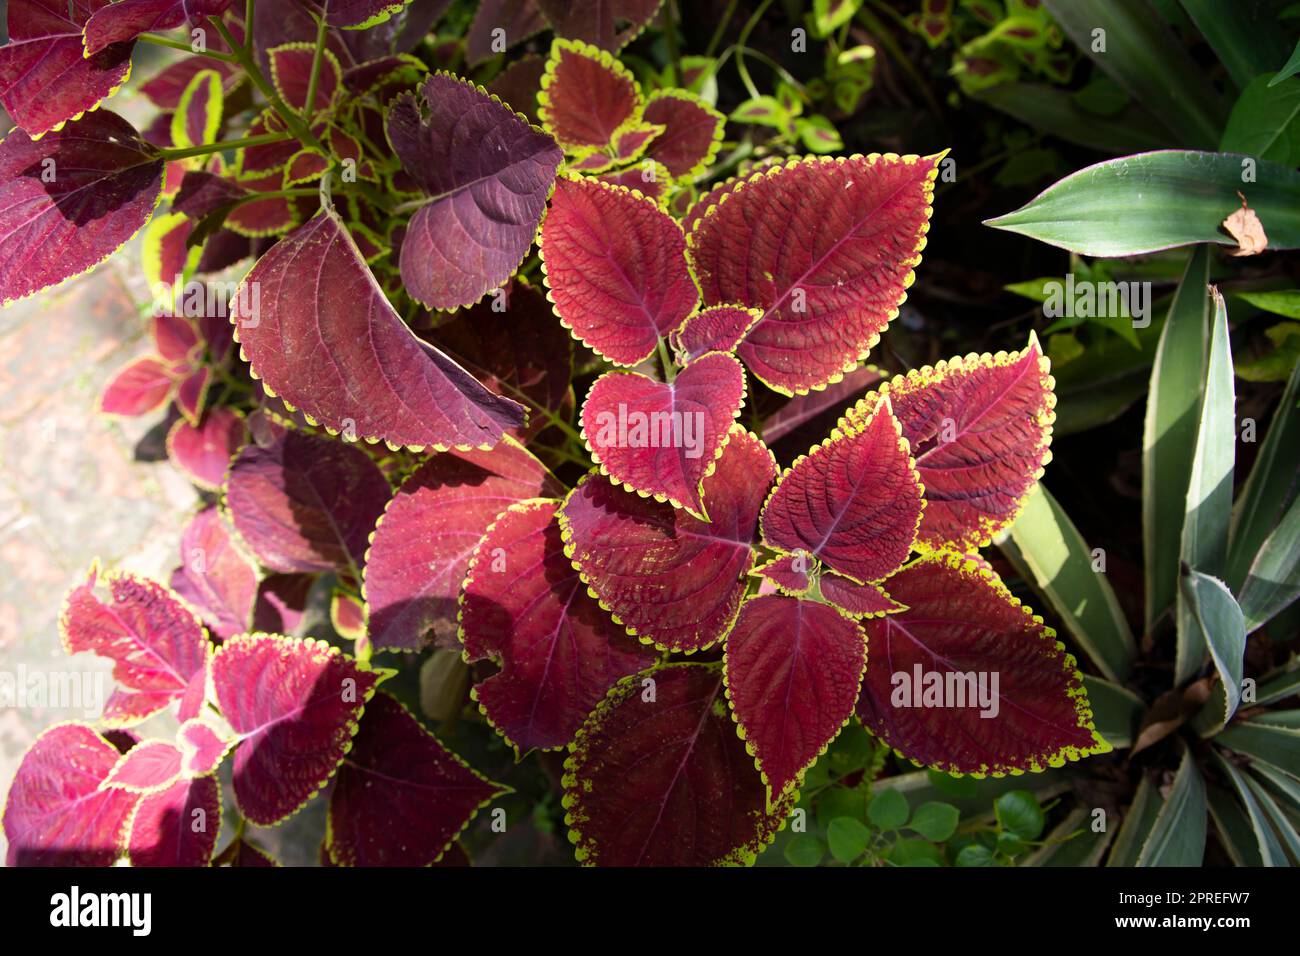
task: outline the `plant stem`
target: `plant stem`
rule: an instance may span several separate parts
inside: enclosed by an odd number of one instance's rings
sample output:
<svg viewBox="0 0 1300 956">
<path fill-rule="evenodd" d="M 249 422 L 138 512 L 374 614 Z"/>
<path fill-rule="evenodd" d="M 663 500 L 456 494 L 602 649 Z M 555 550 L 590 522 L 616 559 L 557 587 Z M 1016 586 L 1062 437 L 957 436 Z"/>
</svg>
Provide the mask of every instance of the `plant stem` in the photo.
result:
<svg viewBox="0 0 1300 956">
<path fill-rule="evenodd" d="M 253 51 L 253 24 L 255 9 L 254 0 L 246 0 L 243 28 L 244 32 L 244 43 L 243 48 L 250 53 Z"/>
<path fill-rule="evenodd" d="M 286 133 L 268 133 L 238 139 L 188 147 L 168 148 L 160 148 L 159 152 L 168 160 L 176 160 L 242 148 L 285 141 L 294 138 Z"/>
<path fill-rule="evenodd" d="M 672 85 L 684 85 L 684 76 L 682 71 L 680 53 L 678 45 L 675 21 L 673 14 L 673 0 L 665 0 L 661 14 L 661 25 L 667 47 L 669 61 L 672 71 L 670 79 Z"/>
<path fill-rule="evenodd" d="M 676 368 L 672 360 L 664 338 L 660 338 L 657 344 L 658 354 L 663 367 L 664 376 L 667 383 L 671 383 L 675 380 Z"/>
<path fill-rule="evenodd" d="M 326 37 L 326 19 L 322 16 L 317 20 L 318 25 L 306 99 L 303 110 L 304 121 L 310 126 L 315 113 L 315 103 Z"/>
<path fill-rule="evenodd" d="M 740 77 L 751 97 L 755 99 L 760 95 L 750 76 L 747 66 L 744 61 L 745 48 L 750 35 L 762 16 L 771 5 L 774 0 L 763 0 L 745 24 L 736 43 L 736 66 Z"/>
<path fill-rule="evenodd" d="M 721 41 L 738 5 L 739 0 L 729 0 L 728 5 L 706 48 L 704 55 L 707 58 L 711 58 Z"/>
<path fill-rule="evenodd" d="M 142 33 L 137 38 L 141 41 L 168 48 L 180 50 L 196 55 L 200 55 L 232 64 L 238 62 L 233 55 L 206 50 L 198 51 L 193 48 L 192 44 L 171 38 L 149 33 Z"/>
</svg>

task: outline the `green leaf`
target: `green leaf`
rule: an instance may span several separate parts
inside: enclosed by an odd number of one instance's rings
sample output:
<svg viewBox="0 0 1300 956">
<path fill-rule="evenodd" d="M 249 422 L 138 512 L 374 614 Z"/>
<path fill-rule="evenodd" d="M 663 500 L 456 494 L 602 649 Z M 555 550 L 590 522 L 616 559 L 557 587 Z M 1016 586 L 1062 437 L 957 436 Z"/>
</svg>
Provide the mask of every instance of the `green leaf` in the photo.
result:
<svg viewBox="0 0 1300 956">
<path fill-rule="evenodd" d="M 819 826 L 829 826 L 830 821 L 841 816 L 848 816 L 861 819 L 866 810 L 866 793 L 862 790 L 839 787 L 832 787 L 822 792 L 817 799 L 817 821 Z"/>
<path fill-rule="evenodd" d="M 1262 310 L 1293 319 L 1300 319 L 1300 290 L 1294 289 L 1289 290 L 1235 293 L 1237 297 Z"/>
<path fill-rule="evenodd" d="M 931 800 L 919 806 L 913 815 L 908 827 L 927 839 L 936 842 L 942 842 L 950 838 L 955 831 L 961 816 L 957 808 L 951 805 Z"/>
<path fill-rule="evenodd" d="M 977 92 L 976 98 L 1011 116 L 1034 129 L 1087 148 L 1113 154 L 1128 154 L 1178 145 L 1178 139 L 1166 130 L 1144 109 L 1131 103 L 1113 115 L 1099 116 L 1083 107 L 1070 92 L 1045 84 L 1013 82 L 1000 84 Z"/>
<path fill-rule="evenodd" d="M 1117 750 L 1131 746 L 1138 726 L 1147 708 L 1146 702 L 1123 686 L 1092 675 L 1084 674 L 1083 680 L 1093 714 L 1093 721 L 1098 733 Z"/>
<path fill-rule="evenodd" d="M 827 829 L 827 842 L 831 855 L 837 860 L 843 863 L 853 862 L 864 853 L 871 839 L 871 832 L 862 821 L 851 817 L 839 817 L 831 821 Z"/>
<path fill-rule="evenodd" d="M 1250 474 L 1238 497 L 1232 521 L 1226 582 L 1235 593 L 1240 593 L 1253 562 L 1264 542 L 1281 520 L 1295 493 L 1295 450 L 1300 444 L 1300 365 L 1293 371 L 1264 441 L 1261 445 Z"/>
<path fill-rule="evenodd" d="M 902 794 L 894 790 L 885 789 L 876 794 L 869 805 L 867 814 L 870 822 L 880 829 L 885 830 L 899 829 L 907 823 L 909 816 L 908 802 Z"/>
<path fill-rule="evenodd" d="M 812 152 L 821 154 L 836 152 L 843 149 L 843 142 L 839 133 L 831 122 L 823 116 L 816 115 L 796 121 L 796 129 L 806 148 Z"/>
<path fill-rule="evenodd" d="M 1237 721 L 1216 736 L 1215 743 L 1277 769 L 1293 777 L 1300 778 L 1300 728 L 1271 725 L 1265 722 L 1270 718 L 1266 713 L 1259 721 Z"/>
<path fill-rule="evenodd" d="M 788 113 L 773 96 L 760 96 L 743 102 L 732 113 L 729 119 L 740 123 L 762 125 L 780 129 L 784 129 L 790 119 Z"/>
<path fill-rule="evenodd" d="M 1226 310 L 1222 296 L 1215 290 L 1213 294 L 1215 312 L 1212 327 L 1205 384 L 1187 493 L 1181 544 L 1181 562 L 1193 570 L 1210 575 L 1222 575 L 1226 563 L 1228 532 L 1231 519 L 1236 438 L 1234 379 Z M 1201 630 L 1192 619 L 1185 588 L 1180 588 L 1177 599 L 1177 640 L 1174 682 L 1179 685 L 1194 676 L 1200 669 L 1206 649 Z"/>
<path fill-rule="evenodd" d="M 1219 144 L 1220 152 L 1242 153 L 1294 167 L 1300 158 L 1300 80 L 1289 79 L 1279 84 L 1269 83 L 1267 76 L 1260 76 L 1247 85 L 1235 104 Z"/>
<path fill-rule="evenodd" d="M 1244 775 L 1247 784 L 1255 797 L 1283 847 L 1291 866 L 1300 863 L 1300 836 L 1273 794 L 1261 784 L 1261 780 L 1279 780 L 1278 774 L 1271 777 L 1258 773 L 1251 771 Z M 1288 799 L 1293 795 L 1287 793 Z M 1283 792 L 1287 789 L 1284 785 Z"/>
<path fill-rule="evenodd" d="M 1115 831 L 1109 828 L 1097 832 L 1092 828 L 1093 817 L 1091 809 L 1083 807 L 1075 807 L 1047 836 L 1043 844 L 1019 864 L 1028 867 L 1097 867 L 1106 852 Z"/>
<path fill-rule="evenodd" d="M 1195 630 L 1195 636 L 1185 642 L 1179 635 L 1179 646 L 1197 646 L 1208 648 L 1220 679 L 1218 686 L 1225 697 L 1217 703 L 1216 725 L 1202 730 L 1207 735 L 1223 727 L 1236 711 L 1240 701 L 1247 631 L 1241 608 L 1223 583 L 1218 579 L 1185 567 L 1180 580 L 1180 628 L 1184 622 L 1181 613 L 1186 612 L 1186 623 Z"/>
<path fill-rule="evenodd" d="M 1145 867 L 1158 866 L 1188 867 L 1201 865 L 1204 855 L 1207 827 L 1207 815 L 1205 783 L 1195 763 L 1191 750 L 1186 748 L 1171 788 L 1137 859 L 1137 865 Z"/>
<path fill-rule="evenodd" d="M 923 867 L 938 867 L 942 865 L 942 854 L 939 848 L 926 840 L 909 838 L 897 840 L 887 855 L 889 861 L 898 866 Z"/>
<path fill-rule="evenodd" d="M 784 846 L 784 857 L 789 864 L 796 867 L 814 867 L 820 864 L 826 852 L 826 846 L 821 840 L 811 834 L 801 834 L 793 836 Z"/>
<path fill-rule="evenodd" d="M 1230 4 L 1219 0 L 1181 0 L 1183 7 L 1228 71 L 1238 89 L 1245 88 L 1264 66 L 1278 62 L 1286 53 L 1285 42 L 1275 20 L 1276 4 L 1268 0 L 1234 0 Z"/>
<path fill-rule="evenodd" d="M 1241 206 L 1238 190 L 1259 217 L 1268 236 L 1270 249 L 1300 247 L 1300 172 L 1263 160 L 1256 161 L 1255 182 L 1243 182 L 1245 158 L 1227 154 L 1164 149 L 1111 160 L 1081 169 L 1059 181 L 1021 208 L 984 224 L 1020 234 L 1088 256 L 1120 257 L 1203 242 L 1235 246 L 1235 241 L 1219 229 L 1222 222 Z"/>
<path fill-rule="evenodd" d="M 958 855 L 954 865 L 958 867 L 988 867 L 997 865 L 994 855 L 988 848 L 978 845 L 970 845 L 962 849 Z"/>
<path fill-rule="evenodd" d="M 955 776 L 936 770 L 930 769 L 925 772 L 929 781 L 934 788 L 940 792 L 951 797 L 961 799 L 970 799 L 976 797 L 979 791 L 976 779 L 968 776 Z"/>
<path fill-rule="evenodd" d="M 1208 790 L 1208 805 L 1220 842 L 1236 866 L 1262 866 L 1262 861 L 1250 819 L 1242 805 L 1232 794 L 1222 788 L 1211 786 Z"/>
<path fill-rule="evenodd" d="M 1255 703 L 1262 706 L 1300 694 L 1300 657 L 1293 656 L 1288 662 L 1262 678 L 1258 686 Z"/>
<path fill-rule="evenodd" d="M 1041 835 L 1045 825 L 1045 815 L 1033 794 L 1024 790 L 1016 790 L 1002 795 L 995 803 L 995 815 L 998 822 L 1004 830 L 1027 842 L 1035 840 Z"/>
<path fill-rule="evenodd" d="M 1158 792 L 1152 785 L 1149 774 L 1144 774 L 1130 804 L 1125 813 L 1106 865 L 1110 867 L 1130 867 L 1134 866 L 1159 813 L 1163 801 Z"/>
<path fill-rule="evenodd" d="M 1291 504 L 1282 520 L 1265 541 L 1252 564 L 1240 593 L 1241 610 L 1244 616 L 1245 632 L 1250 633 L 1262 626 L 1300 597 L 1300 497 Z"/>
<path fill-rule="evenodd" d="M 1270 82 L 1272 84 L 1279 84 L 1283 82 L 1300 71 L 1300 41 L 1298 41 L 1296 46 L 1289 59 L 1283 67 L 1275 74 Z"/>
<path fill-rule="evenodd" d="M 1286 853 L 1269 823 L 1268 815 L 1260 801 L 1242 773 L 1219 753 L 1215 751 L 1213 758 L 1216 766 L 1230 781 L 1240 802 L 1244 808 L 1256 841 L 1258 854 L 1263 866 L 1287 866 Z"/>
<path fill-rule="evenodd" d="M 1044 0 L 1048 11 L 1076 46 L 1177 136 L 1180 145 L 1213 149 L 1225 115 L 1219 95 L 1186 49 L 1144 0 Z"/>
<path fill-rule="evenodd" d="M 826 37 L 854 16 L 862 4 L 862 0 L 813 0 L 813 15 L 816 32 L 819 37 Z"/>
<path fill-rule="evenodd" d="M 1209 277 L 1209 246 L 1201 245 L 1194 249 L 1170 307 L 1153 363 L 1146 412 L 1143 443 L 1143 522 L 1145 565 L 1145 602 L 1147 630 L 1175 602 L 1182 529 L 1205 371 L 1206 340 L 1210 314 Z"/>
<path fill-rule="evenodd" d="M 1014 563 L 1019 560 L 1027 569 L 1038 591 L 1044 595 L 1082 649 L 1106 676 L 1115 681 L 1123 681 L 1129 674 L 1136 649 L 1133 634 L 1104 572 L 1095 570 L 1093 553 L 1059 504 L 1040 482 L 1031 492 L 1019 516 L 1000 545 Z"/>
<path fill-rule="evenodd" d="M 1265 335 L 1273 345 L 1273 350 L 1257 359 L 1238 365 L 1235 371 L 1238 377 L 1246 381 L 1259 382 L 1286 381 L 1300 359 L 1300 322 L 1282 322 L 1265 329 Z"/>
</svg>

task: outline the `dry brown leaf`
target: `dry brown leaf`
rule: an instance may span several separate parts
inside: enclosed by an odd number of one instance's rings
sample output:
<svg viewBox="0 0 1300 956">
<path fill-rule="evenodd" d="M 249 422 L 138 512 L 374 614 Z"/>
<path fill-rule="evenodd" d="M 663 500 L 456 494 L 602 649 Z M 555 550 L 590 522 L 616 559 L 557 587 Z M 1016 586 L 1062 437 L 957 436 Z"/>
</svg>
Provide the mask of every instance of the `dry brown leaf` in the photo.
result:
<svg viewBox="0 0 1300 956">
<path fill-rule="evenodd" d="M 1259 254 L 1267 248 L 1268 239 L 1257 213 L 1248 207 L 1244 196 L 1238 191 L 1243 206 L 1230 215 L 1223 221 L 1222 226 L 1238 243 L 1238 248 L 1229 253 L 1234 256 L 1247 256 Z"/>
</svg>

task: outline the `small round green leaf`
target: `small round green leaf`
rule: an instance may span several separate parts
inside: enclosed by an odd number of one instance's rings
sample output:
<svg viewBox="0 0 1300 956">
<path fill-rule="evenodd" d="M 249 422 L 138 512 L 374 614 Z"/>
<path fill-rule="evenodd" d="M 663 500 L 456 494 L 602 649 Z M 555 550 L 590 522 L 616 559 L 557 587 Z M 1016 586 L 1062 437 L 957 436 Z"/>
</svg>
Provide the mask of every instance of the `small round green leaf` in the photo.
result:
<svg viewBox="0 0 1300 956">
<path fill-rule="evenodd" d="M 827 831 L 827 841 L 831 853 L 839 862 L 850 863 L 864 853 L 871 837 L 871 832 L 861 821 L 851 817 L 839 817 L 831 821 Z"/>
<path fill-rule="evenodd" d="M 784 847 L 784 857 L 791 866 L 800 867 L 815 867 L 821 862 L 826 852 L 826 846 L 821 839 L 809 834 L 801 834 L 793 837 Z"/>
<path fill-rule="evenodd" d="M 907 823 L 909 816 L 909 808 L 905 797 L 900 793 L 891 789 L 885 789 L 875 796 L 868 807 L 868 818 L 878 828 L 887 830 L 901 828 Z"/>
<path fill-rule="evenodd" d="M 941 842 L 950 838 L 955 831 L 960 817 L 959 809 L 951 805 L 935 801 L 923 803 L 916 811 L 909 825 L 911 829 L 930 841 Z"/>
<path fill-rule="evenodd" d="M 1026 841 L 1036 840 L 1041 834 L 1045 824 L 1045 815 L 1031 792 L 1023 790 L 1017 790 L 1001 795 L 995 803 L 995 814 L 998 822 L 1004 830 Z"/>
</svg>

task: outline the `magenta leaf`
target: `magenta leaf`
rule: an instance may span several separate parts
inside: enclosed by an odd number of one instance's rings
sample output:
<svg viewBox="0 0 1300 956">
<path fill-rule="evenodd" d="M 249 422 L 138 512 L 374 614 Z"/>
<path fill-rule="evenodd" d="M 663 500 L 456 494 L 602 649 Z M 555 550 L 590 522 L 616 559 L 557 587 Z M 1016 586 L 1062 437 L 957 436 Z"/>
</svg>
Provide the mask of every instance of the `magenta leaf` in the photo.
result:
<svg viewBox="0 0 1300 956">
<path fill-rule="evenodd" d="M 773 839 L 794 804 L 788 798 L 769 811 L 765 786 L 727 712 L 721 669 L 711 665 L 672 664 L 634 675 L 619 683 L 588 719 L 571 746 L 564 778 L 566 819 L 579 861 L 592 866 L 696 866 L 748 864 Z"/>
<path fill-rule="evenodd" d="M 9 789 L 2 824 L 8 843 L 5 866 L 110 866 L 123 848 L 129 819 L 140 797 L 122 789 L 100 787 L 119 760 L 118 750 L 86 724 L 61 723 L 42 733 L 24 756 Z"/>
<path fill-rule="evenodd" d="M 309 574 L 271 574 L 262 580 L 254 608 L 252 629 L 256 631 L 289 634 L 297 633 L 305 615 L 307 602 L 316 577 Z"/>
<path fill-rule="evenodd" d="M 923 507 L 922 489 L 906 442 L 888 405 L 883 405 L 871 419 L 852 429 L 834 431 L 831 437 L 787 470 L 764 508 L 761 523 L 763 538 L 771 547 L 790 552 L 802 551 L 861 583 L 884 578 L 903 564 L 912 548 Z"/>
<path fill-rule="evenodd" d="M 198 613 L 214 635 L 225 639 L 248 630 L 258 588 L 257 569 L 235 542 L 229 529 L 214 505 L 198 512 L 184 529 L 181 540 L 181 566 L 174 571 L 170 582 L 172 589 Z"/>
<path fill-rule="evenodd" d="M 205 776 L 215 770 L 236 741 L 224 738 L 208 724 L 197 718 L 190 718 L 183 723 L 177 732 L 177 745 L 181 754 L 180 772 L 187 777 Z"/>
<path fill-rule="evenodd" d="M 712 521 L 708 524 L 681 510 L 628 492 L 593 471 L 567 497 L 559 517 L 568 554 L 601 604 L 631 634 L 664 650 L 691 652 L 709 647 L 725 635 L 738 614 L 753 563 L 753 547 L 758 515 L 778 472 L 773 458 L 760 441 L 735 424 L 714 472 L 703 481 L 703 501 Z"/>
<path fill-rule="evenodd" d="M 109 111 L 98 110 L 35 142 L 24 130 L 14 130 L 0 144 L 0 305 L 5 305 L 93 269 L 127 242 L 147 223 L 161 193 L 164 164 L 161 155 L 124 120 Z"/>
<path fill-rule="evenodd" d="M 206 490 L 216 490 L 223 484 L 233 456 L 247 441 L 247 428 L 242 413 L 224 406 L 207 410 L 197 426 L 182 418 L 174 424 L 167 437 L 167 450 L 172 463 L 195 484 Z"/>
<path fill-rule="evenodd" d="M 334 209 L 327 209 L 271 249 L 248 274 L 244 287 L 259 290 L 258 297 L 237 295 L 232 317 L 245 354 L 266 387 L 335 433 L 413 447 L 492 446 L 507 429 L 523 425 L 523 409 L 515 403 L 492 394 L 441 352 L 417 339 L 389 303 Z M 315 280 L 305 287 L 303 269 Z"/>
<path fill-rule="evenodd" d="M 593 457 L 603 473 L 631 490 L 669 503 L 707 521 L 699 485 L 712 469 L 745 398 L 744 371 L 733 356 L 715 352 L 694 362 L 669 383 L 661 383 L 635 373 L 611 372 L 596 380 L 591 387 L 581 412 L 582 432 Z"/>
<path fill-rule="evenodd" d="M 245 818 L 261 826 L 274 825 L 297 811 L 332 777 L 351 745 L 363 708 L 376 689 L 377 674 L 360 669 L 352 659 L 322 642 L 274 635 L 256 634 L 236 636 L 217 651 L 211 669 L 218 708 L 238 736 L 233 775 L 235 798 Z"/>
<path fill-rule="evenodd" d="M 616 52 L 637 36 L 653 18 L 662 5 L 663 0 L 537 0 L 538 5 L 559 36 L 589 42 L 605 50 Z"/>
<path fill-rule="evenodd" d="M 1055 399 L 1048 361 L 1034 336 L 1027 347 L 1019 352 L 957 358 L 895 377 L 878 394 L 887 395 L 914 453 L 927 504 L 919 534 L 920 544 L 929 549 L 946 548 L 969 553 L 989 543 L 994 535 L 1013 523 L 1051 456 L 1050 451 Z M 849 412 L 848 422 L 861 421 L 879 401 L 870 394 Z"/>
<path fill-rule="evenodd" d="M 472 694 L 493 726 L 520 753 L 533 749 L 555 749 L 570 742 L 589 712 L 619 679 L 652 663 L 653 653 L 630 640 L 587 593 L 580 577 L 565 555 L 557 515 L 558 501 L 535 499 L 510 506 L 491 526 L 473 554 L 460 600 L 460 635 L 468 661 L 492 659 L 501 670 L 475 686 Z"/>
<path fill-rule="evenodd" d="M 825 600 L 855 617 L 875 617 L 907 609 L 893 599 L 883 588 L 873 584 L 862 584 L 832 572 L 826 572 L 819 579 L 820 593 Z"/>
<path fill-rule="evenodd" d="M 97 8 L 85 24 L 84 33 L 85 54 L 91 58 L 113 44 L 131 40 L 146 32 L 165 32 L 187 24 L 193 25 L 202 22 L 207 16 L 220 16 L 230 5 L 233 0 L 118 0 L 112 3 L 96 4 Z"/>
<path fill-rule="evenodd" d="M 132 818 L 127 848 L 131 865 L 137 867 L 205 867 L 210 863 L 218 841 L 221 821 L 220 785 L 214 776 L 206 776 L 188 780 L 180 780 L 163 790 L 143 796 Z"/>
<path fill-rule="evenodd" d="M 698 311 L 686 318 L 680 328 L 671 333 L 670 340 L 683 365 L 713 351 L 734 352 L 749 330 L 762 316 L 761 310 L 734 306 L 713 306 Z"/>
<path fill-rule="evenodd" d="M 63 646 L 70 655 L 87 650 L 114 662 L 113 677 L 126 690 L 115 693 L 106 710 L 106 719 L 127 721 L 145 716 L 184 696 L 193 679 L 201 675 L 210 655 L 210 643 L 197 617 L 168 589 L 152 581 L 126 574 L 107 576 L 108 600 L 102 600 L 95 592 L 99 570 L 93 565 L 86 581 L 72 590 L 65 601 L 60 618 Z"/>
<path fill-rule="evenodd" d="M 804 393 L 835 382 L 863 359 L 897 311 L 913 278 L 928 227 L 937 158 L 887 156 L 840 158 L 821 157 L 790 162 L 727 186 L 694 223 L 689 234 L 690 253 L 705 304 L 736 304 L 763 309 L 763 314 L 737 353 L 757 378 L 784 394 Z"/>
<path fill-rule="evenodd" d="M 307 101 L 315 49 L 313 43 L 288 43 L 267 50 L 270 65 L 272 82 L 285 103 L 297 112 L 305 112 L 309 107 Z M 314 114 L 329 111 L 342 84 L 342 70 L 337 57 L 328 48 L 323 51 L 318 72 L 315 98 L 309 109 Z"/>
<path fill-rule="evenodd" d="M 99 400 L 99 410 L 105 414 L 132 417 L 143 415 L 160 408 L 171 394 L 176 384 L 172 370 L 156 356 L 145 356 L 134 360 L 118 372 L 106 387 Z"/>
<path fill-rule="evenodd" d="M 136 793 L 152 793 L 164 790 L 177 780 L 181 773 L 182 753 L 173 743 L 161 740 L 150 740 L 133 747 L 124 754 L 100 786 L 107 787 L 116 787 Z"/>
<path fill-rule="evenodd" d="M 34 138 L 61 128 L 65 122 L 81 117 L 123 86 L 130 72 L 131 44 L 122 44 L 90 56 L 83 56 L 83 27 L 96 12 L 109 6 L 109 0 L 10 0 L 7 11 L 8 44 L 0 49 L 0 102 L 21 129 Z M 7 170 L 0 174 L 0 182 L 7 182 L 14 173 Z"/>
<path fill-rule="evenodd" d="M 327 851 L 336 866 L 427 866 L 440 860 L 477 812 L 497 796 L 509 790 L 478 774 L 428 732 L 410 712 L 393 698 L 381 692 L 368 704 L 353 746 L 340 767 L 329 802 Z"/>
<path fill-rule="evenodd" d="M 557 39 L 552 46 L 538 96 L 538 113 L 545 127 L 565 149 L 582 157 L 610 146 L 617 131 L 638 117 L 643 105 L 634 75 L 617 58 L 586 43 Z"/>
<path fill-rule="evenodd" d="M 649 146 L 647 155 L 663 164 L 674 178 L 686 179 L 707 168 L 712 162 L 722 142 L 725 117 L 694 94 L 680 89 L 659 90 L 649 97 L 642 115 L 646 122 L 664 127 L 664 131 L 657 136 Z"/>
<path fill-rule="evenodd" d="M 265 447 L 247 444 L 232 463 L 226 486 L 226 503 L 236 531 L 264 567 L 283 572 L 351 571 L 355 577 L 363 562 L 368 538 L 392 493 L 386 477 L 363 451 L 344 443 L 289 430 Z"/>
<path fill-rule="evenodd" d="M 540 248 L 551 298 L 562 322 L 579 340 L 619 365 L 633 366 L 653 354 L 659 340 L 677 328 L 695 308 L 700 298 L 684 258 L 685 241 L 678 224 L 652 201 L 634 192 L 591 179 L 563 178 L 558 181 L 549 214 L 541 231 Z"/>
<path fill-rule="evenodd" d="M 801 781 L 804 771 L 816 760 L 853 715 L 867 658 L 866 638 L 858 624 L 826 604 L 783 596 L 754 597 L 745 604 L 727 640 L 725 678 L 732 711 L 774 801 Z"/>
<path fill-rule="evenodd" d="M 407 290 L 417 300 L 433 308 L 447 309 L 470 305 L 511 277 L 531 247 L 563 153 L 553 140 L 482 89 L 448 74 L 431 75 L 421 89 L 420 101 L 410 92 L 398 98 L 387 113 L 387 135 L 403 166 L 428 199 L 410 220 L 400 253 L 400 271 Z"/>
<path fill-rule="evenodd" d="M 958 555 L 937 554 L 914 563 L 888 580 L 890 594 L 909 610 L 866 621 L 869 662 L 857 713 L 867 728 L 908 759 L 946 772 L 981 775 L 1039 771 L 1111 749 L 1094 729 L 1088 699 L 1074 661 L 1047 626 L 1014 598 L 995 574 Z"/>
<path fill-rule="evenodd" d="M 793 596 L 803 596 L 811 590 L 813 583 L 811 573 L 812 559 L 805 553 L 801 552 L 796 554 L 782 556 L 754 569 L 752 573 L 770 581 L 783 593 Z"/>
<path fill-rule="evenodd" d="M 493 43 L 499 38 L 507 50 L 545 29 L 548 25 L 541 13 L 535 0 L 481 0 L 465 38 L 467 61 L 470 66 L 476 66 L 502 50 Z"/>
<path fill-rule="evenodd" d="M 433 456 L 399 487 L 377 525 L 365 563 L 364 594 L 369 610 L 369 637 L 375 648 L 413 651 L 421 649 L 430 635 L 440 647 L 455 647 L 457 598 L 473 551 L 496 516 L 517 501 L 559 495 L 561 487 L 534 456 L 514 441 L 506 441 L 490 452 L 449 452 Z"/>
</svg>

